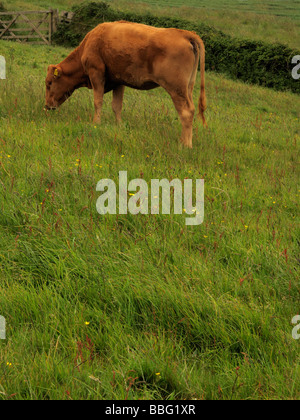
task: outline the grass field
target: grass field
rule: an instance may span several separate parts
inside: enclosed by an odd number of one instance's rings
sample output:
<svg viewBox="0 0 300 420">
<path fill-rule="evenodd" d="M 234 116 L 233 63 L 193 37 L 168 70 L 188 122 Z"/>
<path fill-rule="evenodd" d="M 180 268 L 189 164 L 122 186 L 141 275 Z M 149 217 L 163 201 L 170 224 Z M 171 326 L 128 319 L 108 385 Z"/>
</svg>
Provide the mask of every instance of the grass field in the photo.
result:
<svg viewBox="0 0 300 420">
<path fill-rule="evenodd" d="M 284 0 L 276 2 L 264 1 L 249 1 L 229 0 L 225 1 L 217 0 L 213 1 L 207 0 L 200 1 L 196 0 L 190 0 L 186 1 L 178 0 L 173 0 L 161 2 L 154 0 L 137 0 L 133 1 L 123 0 L 112 0 L 111 4 L 123 10 L 127 9 L 142 13 L 147 10 L 158 15 L 170 16 L 170 15 L 198 22 L 204 22 L 234 37 L 247 38 L 272 43 L 276 42 L 288 45 L 293 48 L 299 49 L 300 41 L 300 1 L 286 1 Z"/>
<path fill-rule="evenodd" d="M 203 0 L 165 0 L 162 7 L 162 2 L 158 0 L 132 0 L 130 4 L 139 4 L 150 5 L 159 8 L 167 6 L 168 7 L 177 7 L 186 6 L 194 8 L 206 8 L 216 10 L 237 10 L 243 12 L 251 12 L 259 14 L 265 14 L 289 17 L 296 19 L 300 18 L 299 0 L 273 0 L 269 1 L 257 0 Z M 79 5 L 83 2 L 79 0 L 64 0 L 60 1 L 56 0 L 51 1 L 47 0 L 13 0 L 9 3 L 10 9 L 15 6 L 19 8 L 40 7 L 48 8 L 50 7 L 62 9 L 69 9 L 74 5 Z M 114 3 L 114 0 L 108 0 L 108 3 Z M 3 2 L 5 5 L 5 0 Z"/>
<path fill-rule="evenodd" d="M 214 10 L 231 10 L 243 12 L 249 12 L 259 14 L 266 14 L 270 15 L 290 17 L 294 19 L 299 19 L 300 17 L 299 0 L 281 0 L 277 1 L 249 0 L 245 1 L 241 0 L 189 0 L 165 0 L 163 3 L 164 6 L 175 7 L 187 6 L 195 8 L 206 8 Z M 161 2 L 158 0 L 134 0 L 130 3 L 142 3 L 149 4 L 152 6 L 161 7 Z"/>
<path fill-rule="evenodd" d="M 110 107 L 111 95 L 106 94 L 101 127 L 95 127 L 92 121 L 92 95 L 88 90 L 80 90 L 56 113 L 44 114 L 44 76 L 48 64 L 60 62 L 69 51 L 55 47 L 32 47 L 0 42 L 0 54 L 7 58 L 7 80 L 0 80 L 0 313 L 7 320 L 7 340 L 0 340 L 0 399 L 300 399 L 299 342 L 292 338 L 292 317 L 299 313 L 299 271 L 298 222 L 299 184 L 298 147 L 300 132 L 300 97 L 292 94 L 276 92 L 231 81 L 211 73 L 207 74 L 208 119 L 209 128 L 205 131 L 199 122 L 195 122 L 193 150 L 179 149 L 177 141 L 180 134 L 180 125 L 170 98 L 161 88 L 147 93 L 126 89 L 122 125 L 117 127 Z M 103 178 L 111 178 L 117 183 L 119 170 L 128 170 L 128 179 L 143 177 L 149 183 L 151 178 L 203 178 L 205 182 L 205 222 L 197 227 L 187 227 L 181 215 L 100 216 L 96 210 L 96 183 Z M 198 81 L 194 97 L 200 95 Z"/>
<path fill-rule="evenodd" d="M 123 10 L 129 10 L 141 13 L 149 11 L 158 15 L 181 17 L 187 19 L 198 22 L 204 22 L 213 26 L 235 37 L 247 38 L 269 42 L 279 42 L 298 49 L 300 44 L 300 0 L 294 0 L 267 1 L 257 0 L 244 1 L 240 0 L 201 0 L 168 0 L 163 2 L 156 0 L 112 0 L 108 2 L 114 7 Z M 4 0 L 5 6 L 11 10 L 30 10 L 56 8 L 60 10 L 71 10 L 72 5 L 78 5 L 82 4 L 82 0 L 64 0 L 60 1 L 54 0 Z"/>
</svg>

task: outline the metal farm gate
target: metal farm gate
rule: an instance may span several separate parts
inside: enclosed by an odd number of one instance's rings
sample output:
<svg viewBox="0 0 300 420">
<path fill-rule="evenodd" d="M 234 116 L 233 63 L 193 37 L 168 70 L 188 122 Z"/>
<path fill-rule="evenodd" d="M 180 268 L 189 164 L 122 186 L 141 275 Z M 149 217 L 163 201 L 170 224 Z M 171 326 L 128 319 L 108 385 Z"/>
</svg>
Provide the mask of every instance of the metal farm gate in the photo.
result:
<svg viewBox="0 0 300 420">
<path fill-rule="evenodd" d="M 56 29 L 58 18 L 58 11 L 54 10 L 49 10 L 47 11 L 36 11 L 8 12 L 0 12 L 0 40 L 11 40 L 24 43 L 37 44 L 44 44 L 51 45 L 52 35 Z"/>
</svg>

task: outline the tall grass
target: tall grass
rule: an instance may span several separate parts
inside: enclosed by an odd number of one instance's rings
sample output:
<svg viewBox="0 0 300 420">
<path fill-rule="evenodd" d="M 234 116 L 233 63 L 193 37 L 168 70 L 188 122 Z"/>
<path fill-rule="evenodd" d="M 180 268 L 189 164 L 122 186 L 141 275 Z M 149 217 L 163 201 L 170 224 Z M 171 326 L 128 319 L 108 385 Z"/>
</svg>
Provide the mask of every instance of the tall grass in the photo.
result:
<svg viewBox="0 0 300 420">
<path fill-rule="evenodd" d="M 284 44 L 292 48 L 299 48 L 300 40 L 300 20 L 298 0 L 266 1 L 252 1 L 242 2 L 234 0 L 222 1 L 217 0 L 213 1 L 209 0 L 198 1 L 194 0 L 174 0 L 162 2 L 154 0 L 111 0 L 107 2 L 112 5 L 114 9 L 117 9 L 137 12 L 143 14 L 147 11 L 159 16 L 173 16 L 191 20 L 196 23 L 203 22 L 216 28 L 231 36 L 256 40 L 272 43 L 279 43 Z M 71 10 L 73 6 L 77 6 L 83 3 L 81 0 L 66 0 L 60 1 L 52 0 L 50 5 L 49 0 L 18 0 L 10 1 L 4 0 L 3 2 L 8 10 L 46 10 L 50 7 L 55 9 L 64 10 Z"/>
<path fill-rule="evenodd" d="M 208 130 L 195 121 L 193 150 L 179 149 L 180 123 L 169 96 L 161 89 L 145 92 L 126 89 L 122 124 L 117 128 L 110 108 L 111 94 L 106 94 L 101 127 L 95 127 L 92 121 L 92 95 L 88 90 L 80 90 L 56 113 L 44 114 L 44 80 L 47 64 L 59 62 L 69 52 L 63 48 L 33 47 L 0 42 L 0 54 L 5 56 L 8 62 L 7 81 L 0 81 L 0 313 L 7 321 L 7 340 L 0 342 L 0 399 L 184 399 L 299 399 L 299 342 L 292 339 L 291 318 L 299 312 L 298 248 L 299 228 L 298 224 L 299 180 L 298 154 L 300 98 L 296 95 L 276 92 L 231 81 L 211 73 L 207 74 Z M 100 216 L 96 210 L 96 183 L 103 178 L 110 178 L 118 182 L 118 170 L 128 170 L 128 179 L 143 177 L 149 183 L 152 178 L 205 178 L 205 219 L 203 224 L 195 228 L 185 226 L 184 216 L 174 215 Z M 199 83 L 195 83 L 195 101 L 199 94 Z"/>
<path fill-rule="evenodd" d="M 159 16 L 174 16 L 179 18 L 188 19 L 196 23 L 203 22 L 216 28 L 233 37 L 238 37 L 244 39 L 249 39 L 271 43 L 279 43 L 287 45 L 292 48 L 299 48 L 300 42 L 300 24 L 299 5 L 297 1 L 277 1 L 274 8 L 274 2 L 251 1 L 243 2 L 233 0 L 223 1 L 216 0 L 216 1 L 207 0 L 199 1 L 194 0 L 184 1 L 178 0 L 161 2 L 154 0 L 136 0 L 132 1 L 124 0 L 111 0 L 110 4 L 116 9 L 133 11 L 144 15 L 146 11 Z"/>
</svg>

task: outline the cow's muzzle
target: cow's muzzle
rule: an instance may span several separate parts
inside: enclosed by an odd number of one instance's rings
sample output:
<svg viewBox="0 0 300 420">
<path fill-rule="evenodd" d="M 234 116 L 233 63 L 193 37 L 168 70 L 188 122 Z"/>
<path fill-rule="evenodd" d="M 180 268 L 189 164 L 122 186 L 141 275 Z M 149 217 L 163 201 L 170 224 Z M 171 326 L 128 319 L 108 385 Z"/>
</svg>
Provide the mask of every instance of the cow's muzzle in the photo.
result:
<svg viewBox="0 0 300 420">
<path fill-rule="evenodd" d="M 54 107 L 51 107 L 47 105 L 44 106 L 44 111 L 54 111 L 58 108 Z"/>
</svg>

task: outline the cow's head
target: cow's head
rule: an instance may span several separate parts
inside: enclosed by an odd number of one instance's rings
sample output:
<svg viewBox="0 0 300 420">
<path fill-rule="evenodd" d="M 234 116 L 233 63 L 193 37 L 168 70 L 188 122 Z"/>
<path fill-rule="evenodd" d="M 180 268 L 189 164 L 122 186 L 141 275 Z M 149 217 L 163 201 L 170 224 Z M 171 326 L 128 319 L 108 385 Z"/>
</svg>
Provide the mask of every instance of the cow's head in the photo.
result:
<svg viewBox="0 0 300 420">
<path fill-rule="evenodd" d="M 46 80 L 46 99 L 45 110 L 54 110 L 62 104 L 71 96 L 75 89 L 74 82 L 70 76 L 64 74 L 63 69 L 59 66 L 49 65 Z"/>
</svg>

